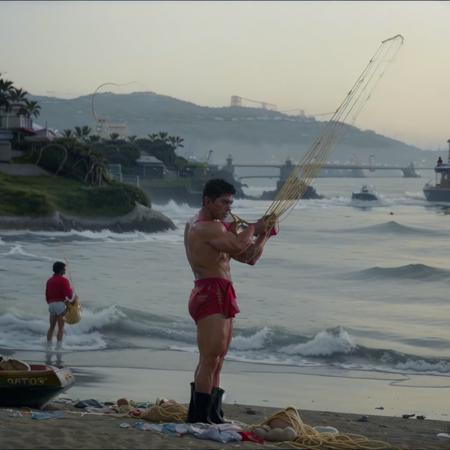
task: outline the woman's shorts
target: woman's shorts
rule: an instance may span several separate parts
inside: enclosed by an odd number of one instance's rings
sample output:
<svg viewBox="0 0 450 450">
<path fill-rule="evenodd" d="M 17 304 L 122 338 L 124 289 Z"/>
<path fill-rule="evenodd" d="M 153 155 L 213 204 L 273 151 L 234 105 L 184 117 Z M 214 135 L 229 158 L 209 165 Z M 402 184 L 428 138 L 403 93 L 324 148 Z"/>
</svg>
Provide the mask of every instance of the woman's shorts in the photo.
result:
<svg viewBox="0 0 450 450">
<path fill-rule="evenodd" d="M 48 308 L 50 315 L 62 315 L 65 311 L 66 307 L 64 302 L 60 301 L 56 302 L 49 303 Z"/>
<path fill-rule="evenodd" d="M 195 281 L 195 286 L 191 293 L 189 301 L 189 313 L 196 323 L 203 318 L 213 314 L 221 314 L 226 318 L 232 318 L 240 311 L 236 300 L 236 295 L 231 281 L 221 278 L 206 278 Z"/>
</svg>

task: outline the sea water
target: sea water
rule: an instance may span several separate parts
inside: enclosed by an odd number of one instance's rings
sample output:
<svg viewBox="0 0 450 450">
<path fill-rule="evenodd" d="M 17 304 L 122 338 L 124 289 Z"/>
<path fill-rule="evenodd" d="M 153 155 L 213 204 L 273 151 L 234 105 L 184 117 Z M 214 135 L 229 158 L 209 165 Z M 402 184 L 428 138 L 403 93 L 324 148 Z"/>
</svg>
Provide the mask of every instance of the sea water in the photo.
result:
<svg viewBox="0 0 450 450">
<path fill-rule="evenodd" d="M 280 225 L 280 234 L 268 241 L 264 254 L 254 267 L 232 261 L 232 273 L 241 311 L 235 322 L 234 335 L 226 363 L 263 372 L 269 367 L 278 368 L 280 373 L 314 369 L 322 373 L 370 373 L 379 376 L 429 376 L 450 381 L 450 254 L 449 250 L 450 218 L 445 207 L 426 202 L 421 190 L 426 178 L 374 177 L 368 179 L 320 178 L 313 185 L 325 199 L 301 201 Z M 67 260 L 69 274 L 83 305 L 83 319 L 78 325 L 67 326 L 63 349 L 65 361 L 77 362 L 88 372 L 102 363 L 118 369 L 131 367 L 163 369 L 172 356 L 180 361 L 177 370 L 188 370 L 193 366 L 182 362 L 197 359 L 195 326 L 186 309 L 193 278 L 185 257 L 183 243 L 184 222 L 198 210 L 172 202 L 154 207 L 172 219 L 178 228 L 173 231 L 151 234 L 136 232 L 119 234 L 108 231 L 36 232 L 10 230 L 0 232 L 0 355 L 31 355 L 35 360 L 44 359 L 48 314 L 43 291 L 54 260 Z M 270 202 L 236 199 L 232 211 L 244 219 L 255 220 L 264 213 Z M 375 202 L 351 201 L 351 192 L 360 189 L 362 183 L 372 184 L 380 198 Z M 253 196 L 272 186 L 259 184 L 246 190 Z M 153 352 L 151 359 L 142 358 L 142 351 Z M 112 351 L 116 355 L 113 360 L 101 357 Z"/>
</svg>

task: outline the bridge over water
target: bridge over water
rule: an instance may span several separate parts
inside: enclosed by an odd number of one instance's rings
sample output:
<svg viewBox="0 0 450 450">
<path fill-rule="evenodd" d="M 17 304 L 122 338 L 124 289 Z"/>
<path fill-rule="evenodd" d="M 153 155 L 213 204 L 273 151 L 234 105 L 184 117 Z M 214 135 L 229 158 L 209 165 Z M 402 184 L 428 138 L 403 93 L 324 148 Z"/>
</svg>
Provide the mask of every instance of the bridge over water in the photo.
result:
<svg viewBox="0 0 450 450">
<path fill-rule="evenodd" d="M 410 178 L 416 178 L 420 177 L 412 163 L 405 167 L 397 165 L 371 164 L 349 163 L 335 163 L 329 162 L 322 165 L 319 175 L 319 177 L 331 177 L 335 176 L 342 177 L 352 177 L 361 178 L 366 176 L 364 171 L 374 172 L 378 170 L 394 170 L 402 173 L 403 177 Z M 283 181 L 288 177 L 295 165 L 289 158 L 284 164 L 256 164 L 252 163 L 246 164 L 233 164 L 233 160 L 231 156 L 226 159 L 227 163 L 222 169 L 234 174 L 235 178 L 241 179 L 260 178 L 277 178 Z M 252 174 L 235 176 L 235 168 L 277 169 L 279 170 L 279 174 L 267 173 Z"/>
</svg>

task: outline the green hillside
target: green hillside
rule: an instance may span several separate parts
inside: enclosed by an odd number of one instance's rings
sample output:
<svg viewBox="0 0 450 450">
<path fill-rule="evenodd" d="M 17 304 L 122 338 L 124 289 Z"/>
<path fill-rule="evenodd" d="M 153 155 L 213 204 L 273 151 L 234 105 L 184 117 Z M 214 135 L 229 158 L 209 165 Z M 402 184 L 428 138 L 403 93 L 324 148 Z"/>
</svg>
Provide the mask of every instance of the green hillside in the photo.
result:
<svg viewBox="0 0 450 450">
<path fill-rule="evenodd" d="M 114 217 L 126 214 L 133 210 L 136 201 L 148 207 L 150 203 L 142 191 L 131 186 L 117 183 L 112 183 L 106 186 L 93 187 L 77 181 L 58 176 L 10 176 L 0 173 L 0 216 L 39 216 L 50 215 L 57 211 L 68 214 L 83 217 Z"/>
</svg>

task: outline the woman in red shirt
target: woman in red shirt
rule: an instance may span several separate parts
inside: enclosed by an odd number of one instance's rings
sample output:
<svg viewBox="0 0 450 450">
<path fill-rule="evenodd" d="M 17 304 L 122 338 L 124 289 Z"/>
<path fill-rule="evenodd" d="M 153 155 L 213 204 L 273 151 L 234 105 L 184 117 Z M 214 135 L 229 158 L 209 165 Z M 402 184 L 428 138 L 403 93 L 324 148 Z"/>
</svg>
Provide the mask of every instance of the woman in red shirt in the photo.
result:
<svg viewBox="0 0 450 450">
<path fill-rule="evenodd" d="M 49 318 L 50 324 L 47 334 L 47 347 L 51 347 L 53 334 L 56 326 L 58 324 L 57 341 L 57 349 L 61 348 L 64 331 L 64 315 L 66 311 L 66 303 L 73 300 L 74 298 L 73 290 L 68 279 L 64 275 L 66 271 L 66 265 L 62 262 L 58 261 L 53 264 L 53 269 L 54 275 L 47 280 L 46 287 L 46 300 L 49 306 L 48 308 L 50 316 Z"/>
</svg>

